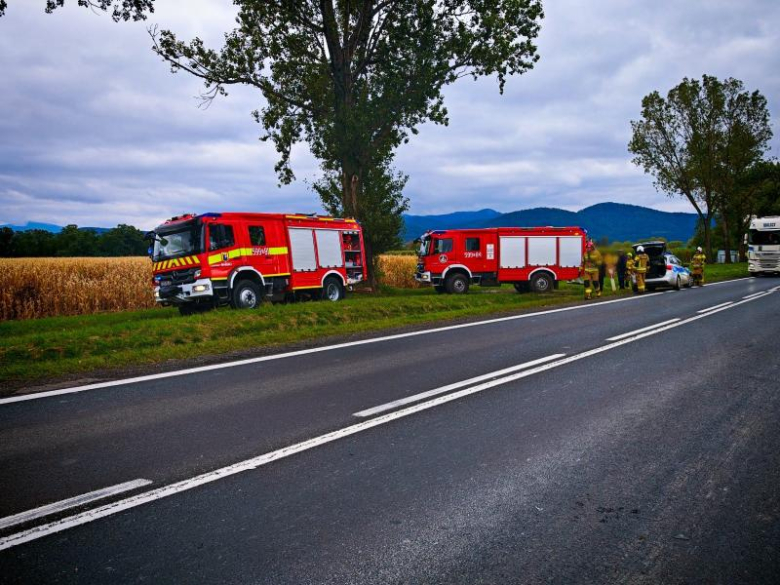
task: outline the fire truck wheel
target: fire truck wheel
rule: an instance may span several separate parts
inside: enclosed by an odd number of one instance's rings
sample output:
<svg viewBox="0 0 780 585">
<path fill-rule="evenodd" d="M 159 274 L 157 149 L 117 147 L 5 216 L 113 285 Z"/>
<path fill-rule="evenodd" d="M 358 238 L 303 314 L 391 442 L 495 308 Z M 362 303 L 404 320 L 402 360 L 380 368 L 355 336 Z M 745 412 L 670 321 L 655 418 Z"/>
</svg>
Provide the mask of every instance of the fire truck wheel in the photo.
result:
<svg viewBox="0 0 780 585">
<path fill-rule="evenodd" d="M 345 293 L 343 285 L 339 279 L 335 277 L 330 277 L 325 280 L 323 287 L 322 294 L 323 299 L 335 302 L 344 299 Z"/>
<path fill-rule="evenodd" d="M 549 274 L 545 273 L 539 273 L 532 279 L 530 285 L 533 292 L 540 293 L 544 293 L 549 292 L 553 289 L 554 285 L 554 280 Z"/>
<path fill-rule="evenodd" d="M 257 284 L 250 280 L 240 280 L 235 286 L 232 293 L 232 304 L 235 309 L 250 309 L 257 308 L 261 303 L 261 299 L 260 290 Z"/>
<path fill-rule="evenodd" d="M 447 277 L 445 286 L 448 293 L 453 294 L 464 294 L 468 292 L 469 286 L 468 278 L 464 275 L 459 273 L 455 273 Z"/>
</svg>

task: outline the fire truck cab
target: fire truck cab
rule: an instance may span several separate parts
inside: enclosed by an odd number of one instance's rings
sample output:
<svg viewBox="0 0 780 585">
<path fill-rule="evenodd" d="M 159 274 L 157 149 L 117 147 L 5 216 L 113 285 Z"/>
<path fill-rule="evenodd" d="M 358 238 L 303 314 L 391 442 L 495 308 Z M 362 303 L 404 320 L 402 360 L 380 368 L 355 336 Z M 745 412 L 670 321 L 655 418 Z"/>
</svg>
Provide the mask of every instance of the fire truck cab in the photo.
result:
<svg viewBox="0 0 780 585">
<path fill-rule="evenodd" d="M 421 283 L 433 285 L 437 292 L 456 294 L 466 293 L 470 285 L 495 286 L 505 283 L 512 283 L 518 291 L 547 292 L 557 287 L 558 281 L 578 278 L 587 235 L 583 229 L 578 227 L 516 227 L 508 228 L 437 230 L 427 232 L 421 237 L 415 279 Z"/>
<path fill-rule="evenodd" d="M 199 215 L 186 215 L 169 219 L 147 235 L 153 242 L 149 252 L 153 263 L 153 284 L 156 301 L 163 305 L 176 305 L 183 315 L 225 304 L 238 308 L 255 308 L 264 300 L 281 301 L 305 296 L 336 301 L 343 299 L 346 289 L 365 279 L 365 255 L 361 227 L 355 220 L 298 214 L 231 213 L 208 213 Z"/>
</svg>

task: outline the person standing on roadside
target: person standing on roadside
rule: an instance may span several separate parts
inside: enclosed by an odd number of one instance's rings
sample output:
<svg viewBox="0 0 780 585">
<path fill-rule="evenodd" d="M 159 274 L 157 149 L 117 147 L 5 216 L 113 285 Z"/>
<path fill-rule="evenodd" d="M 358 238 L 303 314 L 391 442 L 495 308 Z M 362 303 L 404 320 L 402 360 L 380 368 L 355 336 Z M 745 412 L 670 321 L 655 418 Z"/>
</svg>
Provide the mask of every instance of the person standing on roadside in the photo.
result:
<svg viewBox="0 0 780 585">
<path fill-rule="evenodd" d="M 626 272 L 627 256 L 623 250 L 619 250 L 616 268 L 617 272 L 619 289 L 623 290 L 626 285 Z"/>
<path fill-rule="evenodd" d="M 691 272 L 693 277 L 694 285 L 703 286 L 704 282 L 704 270 L 706 263 L 706 256 L 704 255 L 701 247 L 697 247 L 697 251 L 693 256 L 691 262 Z"/>
<path fill-rule="evenodd" d="M 635 268 L 633 256 L 632 252 L 628 252 L 626 258 L 625 279 L 625 283 L 628 288 L 633 288 L 634 282 L 633 284 L 634 268 Z"/>
<path fill-rule="evenodd" d="M 585 290 L 585 299 L 588 300 L 592 298 L 593 289 L 595 289 L 597 298 L 601 296 L 601 290 L 599 284 L 599 275 L 602 262 L 601 254 L 596 248 L 593 240 L 588 240 L 586 244 L 586 250 L 583 256 L 581 270 L 584 282 Z"/>
<path fill-rule="evenodd" d="M 636 276 L 637 294 L 644 294 L 646 289 L 645 280 L 649 264 L 649 256 L 644 252 L 644 247 L 640 245 L 636 249 L 637 254 L 634 260 L 634 269 Z"/>
</svg>

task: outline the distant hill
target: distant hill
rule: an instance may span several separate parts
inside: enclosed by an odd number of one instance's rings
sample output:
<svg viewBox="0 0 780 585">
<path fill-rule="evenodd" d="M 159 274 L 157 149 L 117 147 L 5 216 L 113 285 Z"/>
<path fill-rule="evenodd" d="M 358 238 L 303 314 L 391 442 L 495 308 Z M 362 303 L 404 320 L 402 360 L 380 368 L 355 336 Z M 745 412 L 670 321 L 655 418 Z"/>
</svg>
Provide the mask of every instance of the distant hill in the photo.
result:
<svg viewBox="0 0 780 585">
<path fill-rule="evenodd" d="M 440 215 L 416 216 L 418 215 L 404 215 L 405 229 L 404 240 L 412 240 L 418 237 L 426 231 L 433 229 L 448 229 L 474 227 L 482 227 L 487 222 L 501 216 L 500 212 L 490 209 L 483 209 L 478 211 L 463 211 Z"/>
<path fill-rule="evenodd" d="M 23 232 L 21 231 L 41 230 L 56 234 L 62 231 L 63 227 L 58 225 L 38 222 L 27 222 L 24 226 L 7 224 L 0 225 L 0 228 L 8 227 L 14 231 Z M 79 227 L 80 230 L 90 230 L 100 234 L 107 232 L 111 228 L 95 227 L 90 227 L 86 226 L 84 227 Z"/>
<path fill-rule="evenodd" d="M 659 211 L 639 206 L 614 203 L 601 203 L 575 212 L 554 208 L 536 208 L 501 214 L 492 210 L 483 210 L 475 212 L 458 212 L 446 215 L 418 216 L 405 216 L 405 227 L 404 240 L 410 241 L 430 229 L 532 226 L 579 226 L 585 228 L 595 240 L 606 236 L 611 241 L 634 241 L 652 237 L 663 237 L 669 240 L 687 241 L 693 236 L 698 216 L 693 213 L 673 213 Z"/>
</svg>

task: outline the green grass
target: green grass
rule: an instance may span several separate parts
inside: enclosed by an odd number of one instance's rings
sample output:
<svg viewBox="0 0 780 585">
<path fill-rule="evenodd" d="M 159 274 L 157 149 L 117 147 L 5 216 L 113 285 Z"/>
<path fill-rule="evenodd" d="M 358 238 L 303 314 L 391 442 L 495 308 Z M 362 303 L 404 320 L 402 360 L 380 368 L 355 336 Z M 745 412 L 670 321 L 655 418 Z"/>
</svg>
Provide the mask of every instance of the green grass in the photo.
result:
<svg viewBox="0 0 780 585">
<path fill-rule="evenodd" d="M 717 264 L 707 265 L 705 269 L 705 282 L 715 282 L 745 277 L 749 276 L 747 267 L 747 263 L 735 263 L 731 264 Z"/>
<path fill-rule="evenodd" d="M 562 304 L 582 299 L 582 286 L 562 284 L 559 290 L 543 295 L 517 294 L 511 286 L 483 289 L 476 287 L 466 296 L 439 295 L 429 288 L 408 290 L 386 288 L 376 295 L 354 293 L 341 303 L 305 302 L 282 305 L 265 304 L 255 311 L 235 311 L 226 308 L 182 318 L 175 309 L 156 309 L 71 317 L 61 317 L 0 323 L 0 383 L 16 383 L 63 377 L 98 370 L 136 366 L 278 345 L 336 335 L 351 334 L 460 318 L 515 312 L 519 310 Z M 707 282 L 746 275 L 746 264 L 729 266 L 712 266 L 707 268 Z M 607 279 L 605 296 L 622 293 L 612 293 Z"/>
</svg>

